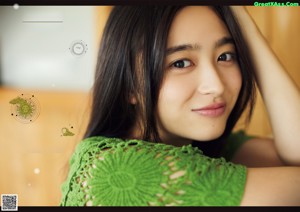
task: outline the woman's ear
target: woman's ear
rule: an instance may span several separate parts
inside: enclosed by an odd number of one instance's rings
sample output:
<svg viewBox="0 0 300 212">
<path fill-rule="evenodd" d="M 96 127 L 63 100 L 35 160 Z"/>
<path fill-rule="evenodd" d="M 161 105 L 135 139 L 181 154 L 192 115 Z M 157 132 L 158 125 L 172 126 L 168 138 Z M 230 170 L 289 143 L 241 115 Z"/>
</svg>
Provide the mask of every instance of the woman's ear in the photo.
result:
<svg viewBox="0 0 300 212">
<path fill-rule="evenodd" d="M 129 100 L 130 104 L 135 105 L 137 104 L 137 100 L 135 96 L 135 94 L 134 96 L 131 92 Z"/>
</svg>

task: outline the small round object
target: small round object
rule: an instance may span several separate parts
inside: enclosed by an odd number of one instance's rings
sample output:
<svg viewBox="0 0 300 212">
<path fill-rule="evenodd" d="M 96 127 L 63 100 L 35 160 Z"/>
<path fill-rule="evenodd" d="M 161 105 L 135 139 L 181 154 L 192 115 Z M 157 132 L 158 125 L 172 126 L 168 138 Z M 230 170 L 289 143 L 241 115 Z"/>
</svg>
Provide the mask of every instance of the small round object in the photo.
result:
<svg viewBox="0 0 300 212">
<path fill-rule="evenodd" d="M 86 43 L 81 40 L 77 40 L 73 42 L 72 43 L 69 49 L 71 53 L 75 56 L 80 56 L 84 55 L 87 51 L 88 50 L 87 45 Z"/>
<path fill-rule="evenodd" d="M 17 10 L 19 9 L 19 3 L 18 5 L 17 3 L 13 5 L 13 7 L 16 11 Z"/>
<path fill-rule="evenodd" d="M 11 105 L 11 116 L 12 116 L 18 121 L 24 123 L 31 123 L 35 120 L 36 120 L 40 113 L 40 107 L 39 103 L 37 99 L 34 95 L 22 94 L 21 95 L 13 99 L 9 102 Z"/>
</svg>

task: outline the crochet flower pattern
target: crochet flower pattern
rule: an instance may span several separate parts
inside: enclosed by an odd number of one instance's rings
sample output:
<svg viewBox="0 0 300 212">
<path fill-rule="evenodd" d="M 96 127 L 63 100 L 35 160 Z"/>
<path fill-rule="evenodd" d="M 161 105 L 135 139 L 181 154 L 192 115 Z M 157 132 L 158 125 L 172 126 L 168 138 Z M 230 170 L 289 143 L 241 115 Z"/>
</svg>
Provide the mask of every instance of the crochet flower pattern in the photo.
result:
<svg viewBox="0 0 300 212">
<path fill-rule="evenodd" d="M 229 163 L 221 158 L 215 159 L 204 156 L 201 151 L 191 145 L 179 147 L 156 143 L 152 143 L 139 140 L 123 140 L 115 138 L 97 137 L 93 137 L 84 140 L 79 144 L 70 161 L 70 169 L 68 177 L 62 186 L 62 194 L 61 206 L 176 206 L 239 205 L 242 197 L 246 179 L 246 168 L 240 165 Z"/>
<path fill-rule="evenodd" d="M 145 203 L 156 201 L 157 197 L 152 194 L 164 193 L 164 191 L 160 184 L 165 176 L 163 174 L 163 167 L 159 164 L 161 160 L 153 160 L 156 154 L 155 152 L 145 154 L 147 150 L 143 149 L 138 150 L 136 149 L 127 150 L 125 155 L 121 148 L 107 152 L 105 155 L 94 162 L 94 167 L 90 172 L 91 176 L 92 176 L 88 183 L 91 187 L 91 192 L 95 198 L 93 200 L 93 205 L 101 205 L 105 206 L 116 205 L 124 206 L 129 205 L 135 206 L 144 205 L 148 205 Z"/>
</svg>

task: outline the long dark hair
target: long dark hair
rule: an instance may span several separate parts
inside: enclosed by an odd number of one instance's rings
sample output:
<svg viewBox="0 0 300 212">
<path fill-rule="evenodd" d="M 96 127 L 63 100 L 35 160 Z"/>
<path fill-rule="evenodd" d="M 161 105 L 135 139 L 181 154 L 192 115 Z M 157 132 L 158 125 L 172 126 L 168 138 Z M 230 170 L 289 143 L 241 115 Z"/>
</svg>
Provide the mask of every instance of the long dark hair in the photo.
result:
<svg viewBox="0 0 300 212">
<path fill-rule="evenodd" d="M 142 137 L 143 140 L 155 142 L 161 142 L 156 125 L 156 113 L 158 97 L 164 73 L 163 67 L 169 30 L 172 22 L 176 14 L 184 6 L 115 6 L 111 12 L 104 30 L 100 46 L 93 90 L 93 96 L 92 109 L 89 123 L 84 137 L 100 136 L 126 138 L 136 122 L 138 118 L 143 128 Z M 221 137 L 212 142 L 198 142 L 205 149 L 205 145 L 215 146 L 207 154 L 215 155 L 216 150 L 220 150 L 222 142 L 230 133 L 243 112 L 249 103 L 249 110 L 248 117 L 250 118 L 255 100 L 255 91 L 254 68 L 248 49 L 237 22 L 229 8 L 225 6 L 214 6 L 213 9 L 226 26 L 234 41 L 242 76 L 242 86 L 235 106 L 228 119 L 225 131 Z M 133 96 L 137 98 L 137 104 L 131 104 L 129 99 Z"/>
</svg>

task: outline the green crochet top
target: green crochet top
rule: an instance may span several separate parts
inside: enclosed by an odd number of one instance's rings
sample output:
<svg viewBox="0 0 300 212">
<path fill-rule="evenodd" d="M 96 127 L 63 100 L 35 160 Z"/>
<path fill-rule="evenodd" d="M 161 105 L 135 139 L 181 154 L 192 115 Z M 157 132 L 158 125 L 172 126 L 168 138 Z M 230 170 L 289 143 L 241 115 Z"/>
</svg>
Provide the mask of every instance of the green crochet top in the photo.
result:
<svg viewBox="0 0 300 212">
<path fill-rule="evenodd" d="M 139 140 L 123 140 L 115 138 L 99 137 L 88 138 L 79 143 L 70 160 L 70 168 L 68 176 L 66 180 L 62 185 L 62 198 L 59 206 L 236 206 L 240 205 L 244 190 L 246 179 L 246 167 L 241 165 L 228 162 L 223 158 L 211 158 L 206 156 L 197 148 L 190 145 L 179 147 L 158 143 L 152 143 Z"/>
</svg>

